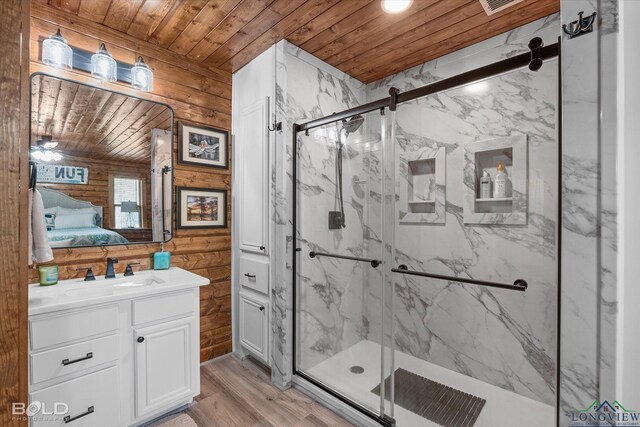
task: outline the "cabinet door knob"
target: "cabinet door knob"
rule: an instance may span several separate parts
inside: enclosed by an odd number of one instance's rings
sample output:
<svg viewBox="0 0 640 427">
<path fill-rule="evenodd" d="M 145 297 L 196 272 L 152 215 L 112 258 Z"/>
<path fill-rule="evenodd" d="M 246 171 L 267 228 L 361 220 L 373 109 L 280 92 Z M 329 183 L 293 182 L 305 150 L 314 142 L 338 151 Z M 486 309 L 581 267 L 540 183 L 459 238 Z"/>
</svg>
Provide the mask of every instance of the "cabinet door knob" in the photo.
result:
<svg viewBox="0 0 640 427">
<path fill-rule="evenodd" d="M 144 342 L 145 338 L 141 336 L 137 338 L 137 342 L 140 343 Z"/>
<path fill-rule="evenodd" d="M 260 306 L 259 309 L 260 311 L 264 311 L 265 309 L 265 307 L 264 306 Z"/>
<path fill-rule="evenodd" d="M 258 248 L 262 251 L 266 250 L 265 249 L 265 246 L 261 246 Z"/>
</svg>

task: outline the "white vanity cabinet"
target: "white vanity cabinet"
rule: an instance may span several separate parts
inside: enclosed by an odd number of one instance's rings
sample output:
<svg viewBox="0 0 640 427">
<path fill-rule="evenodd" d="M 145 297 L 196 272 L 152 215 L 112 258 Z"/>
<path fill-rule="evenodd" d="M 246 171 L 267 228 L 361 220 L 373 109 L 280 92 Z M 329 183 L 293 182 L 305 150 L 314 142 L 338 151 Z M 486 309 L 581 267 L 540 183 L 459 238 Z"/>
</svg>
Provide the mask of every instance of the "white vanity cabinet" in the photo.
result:
<svg viewBox="0 0 640 427">
<path fill-rule="evenodd" d="M 199 369 L 199 286 L 208 284 L 208 280 L 183 270 L 173 268 L 164 272 L 143 272 L 131 278 L 99 279 L 94 282 L 66 281 L 49 289 L 30 286 L 29 349 L 30 404 L 38 405 L 47 412 L 66 406 L 69 410 L 50 416 L 35 413 L 31 420 L 31 426 L 74 426 L 109 427 L 141 425 L 167 412 L 189 403 L 200 392 Z M 137 286 L 124 280 L 147 282 L 151 275 L 159 284 Z"/>
<path fill-rule="evenodd" d="M 143 417 L 167 406 L 174 402 L 197 395 L 199 391 L 199 376 L 197 359 L 199 347 L 193 345 L 196 341 L 194 333 L 197 329 L 197 320 L 192 317 L 187 319 L 136 329 L 134 333 L 135 347 L 135 407 L 136 417 Z"/>
<path fill-rule="evenodd" d="M 271 272 L 272 253 L 271 244 L 272 233 L 270 220 L 273 214 L 271 188 L 271 176 L 275 137 L 275 96 L 276 48 L 274 45 L 233 75 L 233 111 L 232 124 L 234 140 L 234 178 L 233 210 L 234 214 L 233 271 L 233 294 L 234 352 L 240 356 L 251 355 L 266 364 L 270 363 L 269 341 Z"/>
</svg>

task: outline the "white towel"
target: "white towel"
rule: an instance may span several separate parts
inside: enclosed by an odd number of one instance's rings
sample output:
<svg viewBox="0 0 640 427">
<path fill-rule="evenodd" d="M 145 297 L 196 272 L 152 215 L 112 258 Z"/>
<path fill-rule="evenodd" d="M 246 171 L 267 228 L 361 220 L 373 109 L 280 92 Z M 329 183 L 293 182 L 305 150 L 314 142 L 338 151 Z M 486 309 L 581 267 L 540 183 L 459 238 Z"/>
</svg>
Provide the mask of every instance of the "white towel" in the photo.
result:
<svg viewBox="0 0 640 427">
<path fill-rule="evenodd" d="M 38 191 L 29 189 L 29 194 L 29 239 L 29 265 L 36 263 L 42 263 L 50 261 L 54 259 L 52 250 L 48 241 L 47 231 L 44 214 L 44 206 L 42 198 Z"/>
</svg>

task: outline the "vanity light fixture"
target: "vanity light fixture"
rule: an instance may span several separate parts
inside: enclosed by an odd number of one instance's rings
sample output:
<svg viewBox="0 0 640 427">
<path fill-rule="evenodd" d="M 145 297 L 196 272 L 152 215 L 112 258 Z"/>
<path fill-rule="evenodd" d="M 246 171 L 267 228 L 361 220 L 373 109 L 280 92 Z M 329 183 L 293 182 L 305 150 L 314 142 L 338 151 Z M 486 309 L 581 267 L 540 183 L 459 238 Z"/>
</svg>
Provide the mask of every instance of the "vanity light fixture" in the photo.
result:
<svg viewBox="0 0 640 427">
<path fill-rule="evenodd" d="M 141 56 L 138 56 L 135 64 L 131 70 L 131 81 L 132 87 L 139 90 L 148 92 L 153 90 L 153 72 L 145 62 Z"/>
<path fill-rule="evenodd" d="M 412 5 L 413 0 L 381 0 L 382 8 L 385 12 L 393 14 L 400 13 L 408 9 Z"/>
<path fill-rule="evenodd" d="M 42 60 L 44 64 L 58 68 L 68 69 L 72 69 L 72 61 L 73 55 L 71 47 L 67 43 L 66 39 L 61 34 L 59 28 L 55 34 L 50 36 L 42 42 Z"/>
<path fill-rule="evenodd" d="M 104 43 L 101 43 L 97 52 L 91 56 L 91 74 L 98 79 L 104 81 L 113 82 L 117 80 L 117 66 L 116 62 L 106 48 Z"/>
</svg>

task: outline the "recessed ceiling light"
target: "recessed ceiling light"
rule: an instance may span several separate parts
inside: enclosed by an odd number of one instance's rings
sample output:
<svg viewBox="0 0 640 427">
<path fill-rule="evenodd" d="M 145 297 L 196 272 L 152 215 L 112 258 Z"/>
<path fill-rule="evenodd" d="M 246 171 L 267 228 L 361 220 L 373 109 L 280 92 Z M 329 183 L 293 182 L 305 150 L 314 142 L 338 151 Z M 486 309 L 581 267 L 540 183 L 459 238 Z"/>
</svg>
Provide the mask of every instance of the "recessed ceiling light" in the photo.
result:
<svg viewBox="0 0 640 427">
<path fill-rule="evenodd" d="M 382 8 L 385 12 L 394 14 L 402 12 L 408 9 L 412 5 L 413 0 L 382 0 Z"/>
</svg>

